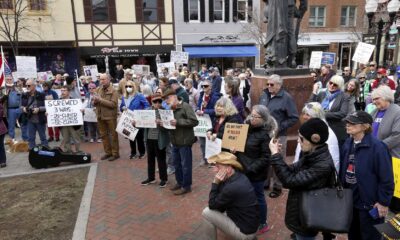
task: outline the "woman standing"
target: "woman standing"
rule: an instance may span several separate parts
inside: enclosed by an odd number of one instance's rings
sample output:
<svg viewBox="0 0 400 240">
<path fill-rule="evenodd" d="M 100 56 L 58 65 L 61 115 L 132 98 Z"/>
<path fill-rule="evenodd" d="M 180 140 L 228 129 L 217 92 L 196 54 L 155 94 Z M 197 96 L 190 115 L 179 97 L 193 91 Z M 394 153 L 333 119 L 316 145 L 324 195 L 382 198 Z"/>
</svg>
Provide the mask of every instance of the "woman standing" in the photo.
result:
<svg viewBox="0 0 400 240">
<path fill-rule="evenodd" d="M 372 135 L 372 128 L 373 118 L 367 113 L 362 111 L 358 111 L 351 114 L 345 118 L 347 132 L 350 136 L 346 141 L 341 152 L 341 164 L 339 176 L 345 188 L 353 189 L 353 219 L 348 236 L 349 240 L 370 239 L 370 240 L 381 239 L 381 235 L 373 226 L 384 222 L 384 218 L 388 212 L 388 207 L 394 191 L 394 186 L 393 173 L 390 154 L 386 145 Z"/>
<path fill-rule="evenodd" d="M 142 110 L 150 107 L 150 106 L 144 95 L 137 91 L 137 86 L 134 82 L 129 80 L 125 85 L 125 92 L 121 100 L 120 111 L 124 111 L 128 109 L 132 111 L 137 110 Z M 135 141 L 130 141 L 131 153 L 129 159 L 133 159 L 137 157 L 140 159 L 144 157 L 145 153 L 144 136 L 144 130 L 139 128 Z M 136 144 L 139 151 L 139 155 L 136 154 Z"/>
<path fill-rule="evenodd" d="M 7 128 L 3 120 L 3 118 L 0 118 L 0 168 L 3 168 L 7 166 L 6 161 L 6 155 L 4 143 L 4 139 L 7 132 Z M 0 104 L 0 116 L 3 116 L 4 112 L 3 108 L 3 104 Z"/>
<path fill-rule="evenodd" d="M 349 106 L 348 113 L 352 113 L 356 111 L 356 106 L 360 105 L 359 104 L 355 102 L 358 102 L 360 93 L 360 84 L 358 80 L 354 79 L 350 79 L 345 85 L 345 93 L 349 95 Z"/>
<path fill-rule="evenodd" d="M 226 80 L 224 85 L 225 93 L 227 94 L 234 104 L 236 108 L 239 113 L 239 115 L 243 121 L 245 118 L 244 101 L 240 93 L 239 87 L 240 85 L 240 79 L 236 78 L 232 79 L 234 80 Z"/>
<path fill-rule="evenodd" d="M 269 159 L 271 155 L 268 147 L 266 144 L 274 137 L 274 133 L 277 132 L 277 124 L 274 118 L 270 114 L 268 109 L 263 105 L 254 105 L 251 112 L 245 123 L 250 124 L 244 152 L 236 152 L 235 149 L 231 149 L 231 153 L 236 153 L 238 160 L 244 168 L 244 172 L 253 186 L 258 201 L 260 216 L 260 223 L 258 229 L 258 234 L 261 234 L 269 230 L 267 219 L 267 204 L 265 200 L 264 187 L 264 183 L 267 178 L 268 174 Z"/>
</svg>

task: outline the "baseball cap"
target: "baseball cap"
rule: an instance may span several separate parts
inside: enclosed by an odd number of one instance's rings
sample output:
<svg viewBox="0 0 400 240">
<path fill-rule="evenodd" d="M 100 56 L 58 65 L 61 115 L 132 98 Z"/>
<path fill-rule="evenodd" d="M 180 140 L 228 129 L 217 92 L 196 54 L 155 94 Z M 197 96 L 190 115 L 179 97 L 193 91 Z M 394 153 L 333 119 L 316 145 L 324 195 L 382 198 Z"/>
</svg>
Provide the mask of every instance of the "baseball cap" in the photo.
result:
<svg viewBox="0 0 400 240">
<path fill-rule="evenodd" d="M 350 114 L 343 120 L 345 121 L 354 124 L 366 124 L 364 123 L 372 124 L 373 120 L 371 115 L 366 112 L 362 111 L 357 111 L 355 112 Z"/>
</svg>

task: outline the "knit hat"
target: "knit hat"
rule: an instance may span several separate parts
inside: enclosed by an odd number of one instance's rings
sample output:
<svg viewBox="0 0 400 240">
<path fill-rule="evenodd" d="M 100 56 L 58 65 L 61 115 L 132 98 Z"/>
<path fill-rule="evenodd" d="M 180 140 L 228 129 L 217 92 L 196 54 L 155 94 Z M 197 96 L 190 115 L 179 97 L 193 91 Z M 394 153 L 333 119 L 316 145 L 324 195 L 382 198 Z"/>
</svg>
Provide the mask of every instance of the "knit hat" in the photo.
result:
<svg viewBox="0 0 400 240">
<path fill-rule="evenodd" d="M 237 157 L 234 155 L 228 152 L 224 152 L 224 151 L 220 153 L 212 156 L 207 159 L 208 163 L 217 164 L 215 163 L 226 165 L 230 165 L 235 168 L 239 170 L 243 170 L 243 168 L 241 164 L 237 161 Z"/>
<path fill-rule="evenodd" d="M 303 137 L 312 143 L 318 145 L 325 143 L 327 141 L 329 134 L 329 132 L 327 124 L 322 120 L 318 118 L 311 118 L 311 119 L 307 121 L 300 127 L 299 132 Z"/>
</svg>

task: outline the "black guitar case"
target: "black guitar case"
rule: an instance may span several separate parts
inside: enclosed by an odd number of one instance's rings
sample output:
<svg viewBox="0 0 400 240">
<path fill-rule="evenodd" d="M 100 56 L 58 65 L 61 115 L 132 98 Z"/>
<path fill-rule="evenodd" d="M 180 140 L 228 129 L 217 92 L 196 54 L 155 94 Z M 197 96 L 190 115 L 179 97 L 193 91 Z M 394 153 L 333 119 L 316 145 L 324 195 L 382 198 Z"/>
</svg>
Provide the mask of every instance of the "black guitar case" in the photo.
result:
<svg viewBox="0 0 400 240">
<path fill-rule="evenodd" d="M 60 148 L 51 148 L 44 146 L 36 146 L 30 150 L 29 155 L 29 162 L 32 167 L 37 168 L 46 168 L 50 166 L 58 166 L 62 162 L 70 162 L 80 164 L 87 163 L 91 163 L 91 154 L 85 153 L 84 152 L 80 153 L 67 153 L 63 152 Z"/>
</svg>

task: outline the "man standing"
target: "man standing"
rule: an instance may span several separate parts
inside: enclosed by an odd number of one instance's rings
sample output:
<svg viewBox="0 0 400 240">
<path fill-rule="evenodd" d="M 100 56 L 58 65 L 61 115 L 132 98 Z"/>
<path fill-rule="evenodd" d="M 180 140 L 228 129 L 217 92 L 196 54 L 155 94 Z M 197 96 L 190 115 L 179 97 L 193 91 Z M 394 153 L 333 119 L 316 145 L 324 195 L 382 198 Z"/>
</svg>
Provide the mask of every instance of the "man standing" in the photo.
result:
<svg viewBox="0 0 400 240">
<path fill-rule="evenodd" d="M 115 130 L 117 125 L 118 107 L 118 92 L 114 89 L 110 83 L 110 77 L 106 74 L 100 74 L 100 81 L 101 85 L 98 89 L 96 95 L 92 98 L 94 106 L 96 107 L 96 111 L 98 123 L 100 134 L 102 140 L 105 153 L 101 158 L 101 160 L 106 160 L 113 161 L 119 158 L 119 145 L 117 132 Z"/>
<path fill-rule="evenodd" d="M 26 83 L 27 92 L 22 95 L 21 100 L 21 107 L 20 105 L 21 110 L 27 119 L 29 149 L 32 149 L 36 145 L 35 141 L 36 137 L 36 132 L 38 132 L 42 146 L 48 146 L 48 142 L 46 138 L 46 118 L 45 114 L 46 110 L 45 105 L 45 94 L 37 91 L 35 82 L 33 79 L 29 79 Z"/>
<path fill-rule="evenodd" d="M 189 98 L 188 94 L 184 88 L 180 85 L 176 79 L 171 78 L 169 81 L 169 84 L 171 87 L 176 93 L 176 94 L 180 100 L 182 100 L 187 103 L 189 103 Z"/>
<path fill-rule="evenodd" d="M 276 137 L 279 137 L 279 140 L 282 145 L 282 154 L 284 155 L 284 159 L 286 158 L 287 134 L 287 130 L 291 127 L 298 121 L 299 117 L 296 105 L 291 95 L 282 88 L 283 84 L 283 79 L 278 75 L 274 74 L 268 78 L 267 87 L 262 95 L 261 95 L 259 104 L 266 106 L 279 125 L 279 131 Z M 272 191 L 269 195 L 272 199 L 280 196 L 282 191 L 282 185 L 281 183 L 270 167 L 269 176 L 266 182 L 266 187 L 269 188 L 269 180 L 273 174 L 274 185 Z"/>
<path fill-rule="evenodd" d="M 233 239 L 255 239 L 259 223 L 259 213 L 256 196 L 252 185 L 246 176 L 240 172 L 243 170 L 242 165 L 238 162 L 236 156 L 227 152 L 222 152 L 207 159 L 209 163 L 216 164 L 214 170 L 216 174 L 213 181 L 209 197 L 209 206 L 204 209 L 202 213 L 208 228 L 206 231 L 208 239 L 216 239 L 217 235 L 216 229 L 218 228 Z"/>
<path fill-rule="evenodd" d="M 20 109 L 21 97 L 21 92 L 15 87 L 12 76 L 6 76 L 6 81 L 5 86 L 6 86 L 4 98 L 4 102 L 5 116 L 7 118 L 8 122 L 8 133 L 11 139 L 15 142 L 15 128 L 16 122 L 19 117 L 21 113 Z"/>
<path fill-rule="evenodd" d="M 171 125 L 177 128 L 174 130 L 170 131 L 170 138 L 172 145 L 172 153 L 174 162 L 176 183 L 171 189 L 175 195 L 182 195 L 191 192 L 192 178 L 192 146 L 195 141 L 195 138 L 193 128 L 198 125 L 198 121 L 193 110 L 189 104 L 181 100 L 179 100 L 174 90 L 169 89 L 164 93 L 163 97 L 174 113 L 174 120 L 171 120 Z"/>
<path fill-rule="evenodd" d="M 209 80 L 211 81 L 212 85 L 212 90 L 217 93 L 220 93 L 221 91 L 222 79 L 219 73 L 219 72 L 218 68 L 214 67 L 210 67 L 209 72 Z"/>
<path fill-rule="evenodd" d="M 350 67 L 345 67 L 343 70 L 342 78 L 343 77 L 345 83 L 346 83 L 352 78 L 351 73 Z"/>
<path fill-rule="evenodd" d="M 71 143 L 73 140 L 75 147 L 75 151 L 78 152 L 80 151 L 80 137 L 76 129 L 80 128 L 79 124 L 78 126 L 63 126 L 61 127 L 61 131 L 63 138 L 61 145 L 63 148 L 65 152 L 72 153 L 71 147 Z M 65 85 L 61 87 L 61 99 L 72 99 L 72 97 L 70 97 L 70 86 L 66 85 Z"/>
<path fill-rule="evenodd" d="M 373 61 L 369 63 L 369 68 L 366 74 L 366 80 L 375 80 L 377 76 L 376 67 L 376 63 L 377 62 Z"/>
</svg>

